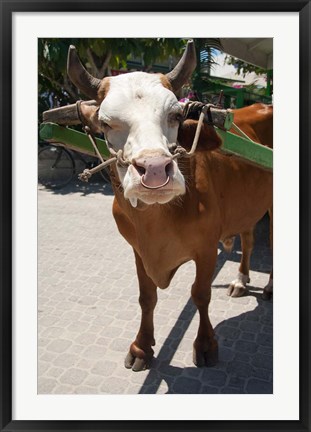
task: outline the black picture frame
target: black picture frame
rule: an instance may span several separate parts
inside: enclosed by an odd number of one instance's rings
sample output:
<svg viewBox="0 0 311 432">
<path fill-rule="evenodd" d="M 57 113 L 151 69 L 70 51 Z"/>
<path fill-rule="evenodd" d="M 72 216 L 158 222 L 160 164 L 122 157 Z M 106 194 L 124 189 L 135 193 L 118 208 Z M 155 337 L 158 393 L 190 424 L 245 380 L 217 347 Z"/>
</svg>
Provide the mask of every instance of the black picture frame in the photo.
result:
<svg viewBox="0 0 311 432">
<path fill-rule="evenodd" d="M 210 431 L 311 431 L 310 412 L 310 296 L 310 172 L 310 98 L 311 94 L 310 81 L 311 72 L 310 67 L 310 26 L 311 8 L 310 1 L 290 0 L 242 0 L 238 1 L 220 0 L 210 1 L 160 0 L 153 2 L 117 0 L 67 1 L 58 0 L 43 1 L 39 0 L 27 1 L 0 0 L 1 10 L 1 121 L 0 125 L 1 135 L 0 150 L 1 172 L 0 188 L 1 206 L 1 258 L 0 263 L 1 286 L 0 297 L 1 319 L 0 346 L 1 363 L 0 368 L 0 431 L 100 431 L 189 431 L 193 430 Z M 300 145 L 299 149 L 300 171 L 299 207 L 300 215 L 299 237 L 300 273 L 299 301 L 300 331 L 299 335 L 300 349 L 300 419 L 295 421 L 135 421 L 12 421 L 12 261 L 12 145 L 12 104 L 11 100 L 12 88 L 12 13 L 17 12 L 84 12 L 82 11 L 147 12 L 198 12 L 202 11 L 225 12 L 299 12 L 299 46 L 300 62 L 299 66 L 300 98 L 300 118 L 299 127 Z M 298 286 L 293 287 L 293 295 L 298 295 Z M 290 347 L 288 347 L 289 358 L 284 360 L 290 365 Z M 258 406 L 258 410 L 264 410 L 265 406 Z"/>
</svg>

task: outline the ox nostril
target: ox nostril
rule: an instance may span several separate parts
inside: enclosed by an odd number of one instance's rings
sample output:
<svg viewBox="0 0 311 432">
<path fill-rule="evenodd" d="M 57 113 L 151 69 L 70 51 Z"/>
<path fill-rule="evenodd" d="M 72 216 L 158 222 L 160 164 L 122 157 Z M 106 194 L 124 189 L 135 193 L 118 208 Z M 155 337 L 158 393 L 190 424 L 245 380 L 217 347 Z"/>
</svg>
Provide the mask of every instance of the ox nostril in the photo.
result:
<svg viewBox="0 0 311 432">
<path fill-rule="evenodd" d="M 165 168 L 166 175 L 169 177 L 170 176 L 173 174 L 173 163 L 172 161 L 168 163 Z"/>
<path fill-rule="evenodd" d="M 138 163 L 133 163 L 134 168 L 136 169 L 140 176 L 144 175 L 146 172 L 146 171 L 145 167 L 142 166 L 137 164 Z"/>
</svg>

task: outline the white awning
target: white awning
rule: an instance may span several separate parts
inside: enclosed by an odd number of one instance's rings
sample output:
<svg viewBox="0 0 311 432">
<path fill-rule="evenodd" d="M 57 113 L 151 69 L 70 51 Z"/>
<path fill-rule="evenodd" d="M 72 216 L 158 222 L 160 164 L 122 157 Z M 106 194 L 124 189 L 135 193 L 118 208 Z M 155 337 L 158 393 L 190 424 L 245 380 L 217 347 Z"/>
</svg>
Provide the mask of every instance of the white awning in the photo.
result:
<svg viewBox="0 0 311 432">
<path fill-rule="evenodd" d="M 265 69 L 273 69 L 273 38 L 220 38 L 221 43 L 223 47 L 223 51 L 227 54 L 242 60 L 246 62 Z"/>
</svg>

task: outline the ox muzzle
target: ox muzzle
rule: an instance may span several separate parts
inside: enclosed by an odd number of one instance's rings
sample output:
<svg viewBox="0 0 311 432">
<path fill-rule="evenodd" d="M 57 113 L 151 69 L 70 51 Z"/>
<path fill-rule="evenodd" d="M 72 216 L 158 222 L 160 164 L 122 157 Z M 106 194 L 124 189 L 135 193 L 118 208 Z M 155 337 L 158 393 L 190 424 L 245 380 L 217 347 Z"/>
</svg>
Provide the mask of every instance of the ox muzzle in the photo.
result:
<svg viewBox="0 0 311 432">
<path fill-rule="evenodd" d="M 170 180 L 170 175 L 173 171 L 172 162 L 172 158 L 167 156 L 145 157 L 136 159 L 132 162 L 134 166 L 140 175 L 140 181 L 142 186 L 147 189 L 158 189 L 162 188 L 168 184 Z"/>
<path fill-rule="evenodd" d="M 143 187 L 147 189 L 159 189 L 164 187 L 170 182 L 170 175 L 173 169 L 173 160 L 182 157 L 190 157 L 195 153 L 204 117 L 207 111 L 211 107 L 208 105 L 203 105 L 200 115 L 191 149 L 189 152 L 184 148 L 179 145 L 173 144 L 169 145 L 169 150 L 172 154 L 172 156 L 163 155 L 165 156 L 140 157 L 131 161 L 124 158 L 122 149 L 116 152 L 112 147 L 106 138 L 106 141 L 108 149 L 112 157 L 105 162 L 100 154 L 97 146 L 95 137 L 88 126 L 83 124 L 83 128 L 89 138 L 97 156 L 101 161 L 102 163 L 90 170 L 86 169 L 78 176 L 80 180 L 87 182 L 92 175 L 113 163 L 117 163 L 121 166 L 126 166 L 133 165 L 141 176 L 140 182 Z M 80 119 L 80 100 L 76 104 Z"/>
</svg>

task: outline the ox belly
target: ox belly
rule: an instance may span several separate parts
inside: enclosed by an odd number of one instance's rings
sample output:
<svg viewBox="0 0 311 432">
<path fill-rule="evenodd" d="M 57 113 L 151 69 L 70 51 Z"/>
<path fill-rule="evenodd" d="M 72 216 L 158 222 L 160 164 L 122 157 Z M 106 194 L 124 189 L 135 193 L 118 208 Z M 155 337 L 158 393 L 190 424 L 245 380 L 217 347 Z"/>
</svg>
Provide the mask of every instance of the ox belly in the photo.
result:
<svg viewBox="0 0 311 432">
<path fill-rule="evenodd" d="M 212 180 L 215 197 L 221 213 L 222 239 L 253 229 L 256 224 L 273 205 L 273 174 L 256 167 L 251 166 L 247 163 L 229 156 L 223 155 L 217 152 L 213 152 L 210 156 L 209 166 L 210 178 Z"/>
</svg>

